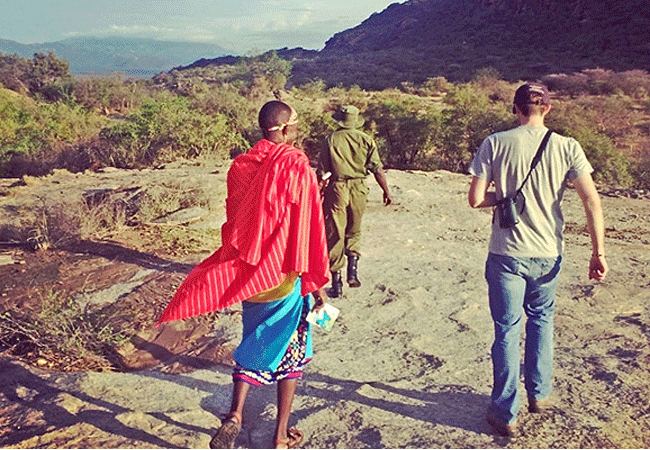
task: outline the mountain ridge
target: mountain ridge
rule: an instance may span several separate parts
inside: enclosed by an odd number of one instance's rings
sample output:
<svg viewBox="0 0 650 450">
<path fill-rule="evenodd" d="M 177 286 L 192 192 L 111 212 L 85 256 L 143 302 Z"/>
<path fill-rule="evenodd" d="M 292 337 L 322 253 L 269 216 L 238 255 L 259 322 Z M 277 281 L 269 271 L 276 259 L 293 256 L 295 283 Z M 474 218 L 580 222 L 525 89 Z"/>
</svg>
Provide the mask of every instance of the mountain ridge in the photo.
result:
<svg viewBox="0 0 650 450">
<path fill-rule="evenodd" d="M 226 55 L 230 52 L 220 45 L 177 41 L 162 41 L 140 38 L 106 37 L 74 37 L 55 42 L 31 44 L 24 44 L 0 38 L 0 53 L 17 54 L 21 57 L 31 57 L 35 53 L 46 53 L 50 51 L 69 62 L 71 70 L 74 74 L 107 74 L 118 72 L 131 76 L 150 77 L 183 64 L 188 64 L 201 58 L 213 58 Z"/>
<path fill-rule="evenodd" d="M 356 59 L 373 66 L 372 60 L 379 58 L 388 51 L 403 53 L 404 72 L 411 71 L 414 76 L 410 79 L 403 78 L 399 81 L 422 81 L 429 76 L 445 76 L 453 80 L 465 80 L 482 67 L 492 67 L 500 71 L 506 79 L 534 78 L 554 72 L 571 72 L 598 67 L 615 70 L 650 69 L 650 49 L 647 31 L 650 27 L 650 8 L 646 1 L 576 0 L 468 0 L 459 3 L 452 0 L 411 0 L 404 3 L 391 5 L 382 12 L 371 16 L 356 27 L 337 33 L 327 42 L 320 56 L 327 59 L 342 58 L 354 53 Z"/>
<path fill-rule="evenodd" d="M 320 51 L 306 52 L 286 48 L 275 51 L 279 56 L 293 62 L 292 83 L 301 84 L 319 78 L 329 85 L 358 85 L 363 88 L 380 89 L 399 86 L 404 82 L 421 83 L 428 79 L 442 76 L 451 81 L 467 81 L 483 68 L 494 68 L 505 80 L 539 79 L 548 74 L 579 72 L 586 69 L 602 68 L 615 71 L 650 70 L 650 4 L 644 0 L 467 0 L 463 2 L 452 0 L 410 0 L 403 3 L 393 3 L 382 11 L 373 14 L 357 26 L 334 34 Z M 202 58 L 200 66 L 232 64 L 229 60 Z M 180 69 L 197 67 L 193 64 Z"/>
<path fill-rule="evenodd" d="M 409 0 L 402 3 L 393 3 L 380 12 L 374 13 L 358 25 L 333 35 L 320 51 L 295 48 L 272 50 L 282 58 L 292 62 L 291 84 L 298 85 L 319 78 L 329 85 L 358 85 L 369 90 L 400 86 L 404 83 L 421 83 L 431 78 L 444 77 L 451 81 L 468 81 L 481 69 L 492 68 L 508 81 L 538 79 L 550 74 L 579 72 L 586 69 L 602 68 L 615 71 L 650 70 L 650 3 L 645 0 L 464 0 Z M 121 72 L 131 76 L 151 77 L 163 72 L 215 65 L 232 65 L 244 58 L 213 44 L 122 38 L 89 38 L 67 38 L 54 43 L 24 44 L 0 39 L 0 51 L 29 58 L 34 53 L 52 51 L 58 56 L 69 61 L 73 74 L 89 74 Z"/>
</svg>

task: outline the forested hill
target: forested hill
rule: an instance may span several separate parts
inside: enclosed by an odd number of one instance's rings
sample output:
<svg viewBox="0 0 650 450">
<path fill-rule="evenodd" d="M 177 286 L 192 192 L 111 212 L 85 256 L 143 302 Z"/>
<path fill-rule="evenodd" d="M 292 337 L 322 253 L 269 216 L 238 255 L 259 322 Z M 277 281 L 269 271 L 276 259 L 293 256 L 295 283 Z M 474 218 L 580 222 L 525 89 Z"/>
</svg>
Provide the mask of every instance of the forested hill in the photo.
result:
<svg viewBox="0 0 650 450">
<path fill-rule="evenodd" d="M 544 50 L 572 52 L 575 56 L 583 58 L 602 57 L 601 53 L 618 52 L 629 49 L 629 54 L 620 56 L 626 58 L 636 53 L 648 55 L 650 31 L 650 6 L 645 0 L 412 0 L 401 4 L 393 4 L 381 13 L 373 15 L 357 27 L 337 34 L 327 42 L 324 53 L 346 51 L 362 51 L 401 48 L 426 50 L 432 47 L 444 47 L 458 44 L 496 53 L 500 50 L 507 52 L 522 46 L 526 50 L 535 49 L 543 56 Z M 501 48 L 490 48 L 495 44 Z"/>
<path fill-rule="evenodd" d="M 314 78 L 324 79 L 329 85 L 344 84 L 376 89 L 399 85 L 402 81 L 420 82 L 432 77 L 443 76 L 452 81 L 468 81 L 480 68 L 493 67 L 506 79 L 514 81 L 521 79 L 538 79 L 550 73 L 570 73 L 598 67 L 618 71 L 637 69 L 650 70 L 650 2 L 643 0 L 411 0 L 404 3 L 396 3 L 373 15 L 357 26 L 334 35 L 320 52 L 305 53 L 282 49 L 277 54 L 293 61 L 293 81 L 298 84 Z"/>
<path fill-rule="evenodd" d="M 418 82 L 433 76 L 444 76 L 452 80 L 465 80 L 482 67 L 494 67 L 506 78 L 512 80 L 534 78 L 551 73 L 570 73 L 584 69 L 600 67 L 618 71 L 637 69 L 650 70 L 650 2 L 643 0 L 413 0 L 404 3 L 391 5 L 382 12 L 373 15 L 356 27 L 334 35 L 314 62 L 296 65 L 308 77 L 310 71 L 326 73 L 326 80 L 349 76 L 349 81 L 363 79 L 378 86 L 404 81 Z"/>
</svg>

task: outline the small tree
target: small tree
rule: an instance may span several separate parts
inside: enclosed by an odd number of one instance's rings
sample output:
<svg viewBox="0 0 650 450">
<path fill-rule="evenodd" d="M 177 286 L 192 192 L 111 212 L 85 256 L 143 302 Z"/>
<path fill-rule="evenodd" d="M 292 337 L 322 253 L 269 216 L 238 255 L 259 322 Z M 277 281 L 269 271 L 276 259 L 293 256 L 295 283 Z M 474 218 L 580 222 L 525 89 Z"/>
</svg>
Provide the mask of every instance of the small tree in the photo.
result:
<svg viewBox="0 0 650 450">
<path fill-rule="evenodd" d="M 57 57 L 51 50 L 47 55 L 40 53 L 35 54 L 28 68 L 25 78 L 25 82 L 33 96 L 40 96 L 49 101 L 56 101 L 69 98 L 70 90 L 70 86 L 72 79 L 68 62 Z"/>
<path fill-rule="evenodd" d="M 440 168 L 456 172 L 466 172 L 473 155 L 484 138 L 490 134 L 510 128 L 513 124 L 512 116 L 503 102 L 491 102 L 488 95 L 471 84 L 457 86 L 449 92 L 445 98 L 446 107 L 444 114 L 444 131 L 441 144 L 440 155 Z"/>
<path fill-rule="evenodd" d="M 384 162 L 387 166 L 402 169 L 436 169 L 435 148 L 442 131 L 442 116 L 439 111 L 426 108 L 421 104 L 403 99 L 384 99 L 368 108 L 366 115 L 371 122 L 376 132 L 377 139 Z"/>
<path fill-rule="evenodd" d="M 275 51 L 271 51 L 259 56 L 243 58 L 235 68 L 232 82 L 236 83 L 241 86 L 241 92 L 248 97 L 256 97 L 284 89 L 288 79 L 291 74 L 292 66 L 291 62 L 280 58 Z"/>
</svg>

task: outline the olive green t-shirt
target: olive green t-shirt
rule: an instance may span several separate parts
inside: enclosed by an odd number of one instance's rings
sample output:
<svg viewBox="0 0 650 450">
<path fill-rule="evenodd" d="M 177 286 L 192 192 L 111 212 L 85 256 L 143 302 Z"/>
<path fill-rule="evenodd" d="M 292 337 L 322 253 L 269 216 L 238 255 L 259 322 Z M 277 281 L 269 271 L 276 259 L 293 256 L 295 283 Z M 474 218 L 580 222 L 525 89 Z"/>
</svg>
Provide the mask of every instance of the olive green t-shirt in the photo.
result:
<svg viewBox="0 0 650 450">
<path fill-rule="evenodd" d="M 319 158 L 319 171 L 321 175 L 327 172 L 331 172 L 333 181 L 340 179 L 365 178 L 369 172 L 375 172 L 383 167 L 375 141 L 368 135 L 359 129 L 347 129 L 343 128 L 331 134 L 327 140 L 327 148 L 322 151 Z"/>
</svg>

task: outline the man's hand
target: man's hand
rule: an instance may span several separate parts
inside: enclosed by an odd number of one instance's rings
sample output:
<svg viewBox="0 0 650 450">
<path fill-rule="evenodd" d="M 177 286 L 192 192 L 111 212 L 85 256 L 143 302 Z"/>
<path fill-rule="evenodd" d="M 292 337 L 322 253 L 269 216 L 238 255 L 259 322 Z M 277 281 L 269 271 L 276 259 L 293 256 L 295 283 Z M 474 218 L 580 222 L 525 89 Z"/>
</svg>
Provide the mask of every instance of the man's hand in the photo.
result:
<svg viewBox="0 0 650 450">
<path fill-rule="evenodd" d="M 605 259 L 604 255 L 592 255 L 589 265 L 589 278 L 595 280 L 600 281 L 604 280 L 609 270 L 607 263 Z"/>
<path fill-rule="evenodd" d="M 587 173 L 574 179 L 573 182 L 577 192 L 583 203 L 586 216 L 588 229 L 592 243 L 592 255 L 589 264 L 589 279 L 602 280 L 606 277 L 608 270 L 609 270 L 604 256 L 605 250 L 605 230 L 603 214 L 600 198 L 590 173 Z"/>
</svg>

